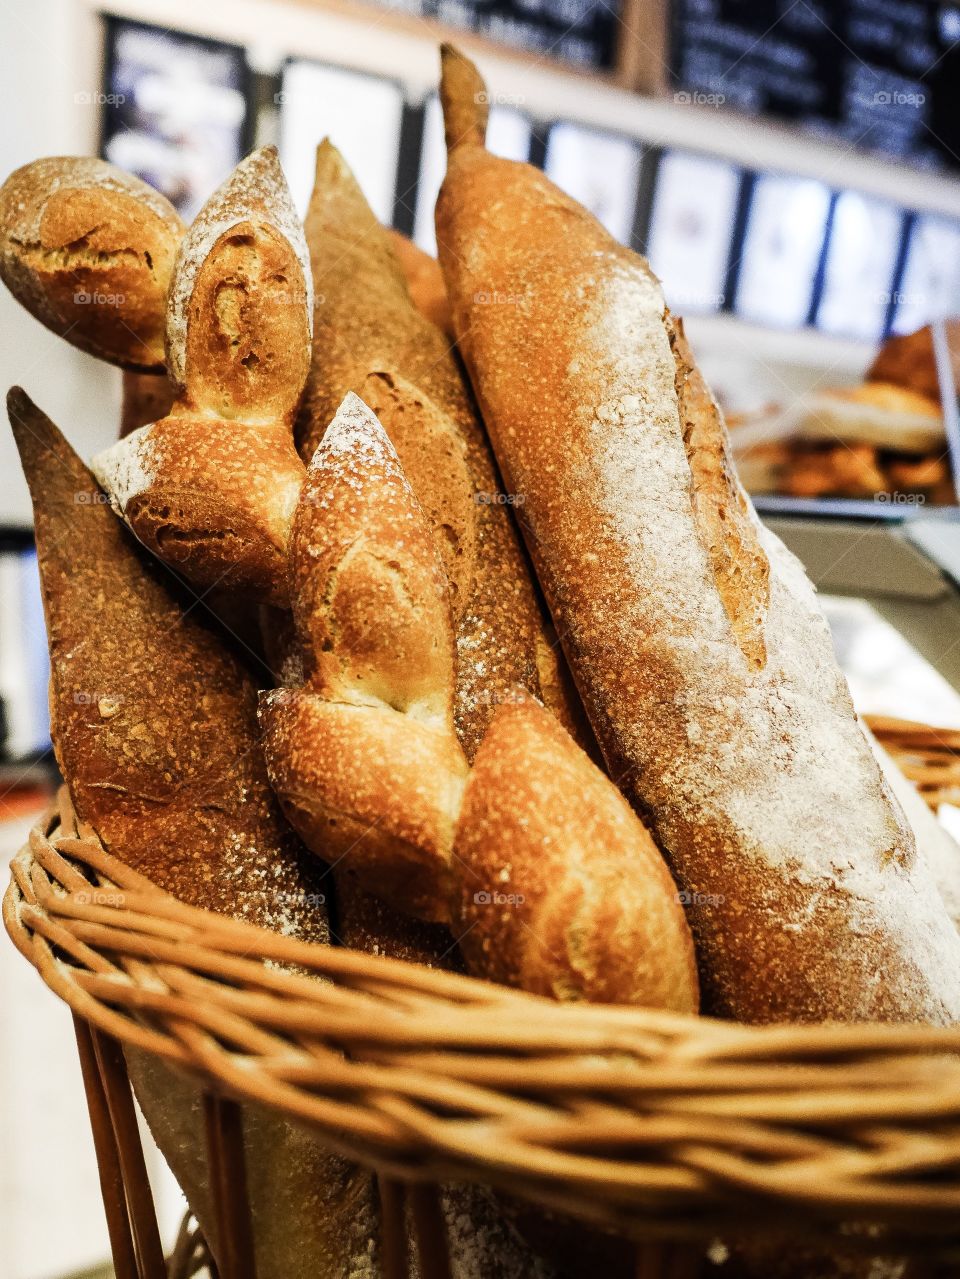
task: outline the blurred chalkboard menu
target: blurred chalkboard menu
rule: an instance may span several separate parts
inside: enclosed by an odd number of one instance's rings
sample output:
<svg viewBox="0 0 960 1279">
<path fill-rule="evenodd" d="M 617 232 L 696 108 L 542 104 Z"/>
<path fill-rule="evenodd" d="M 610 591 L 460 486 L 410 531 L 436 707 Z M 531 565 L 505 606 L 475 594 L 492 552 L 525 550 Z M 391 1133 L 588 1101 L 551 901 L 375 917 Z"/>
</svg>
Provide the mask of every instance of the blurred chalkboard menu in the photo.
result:
<svg viewBox="0 0 960 1279">
<path fill-rule="evenodd" d="M 620 27 L 620 0 L 382 0 L 386 7 L 436 19 L 448 25 L 479 33 L 508 46 L 550 56 L 586 68 L 609 69 L 615 64 L 617 34 Z"/>
<path fill-rule="evenodd" d="M 123 19 L 107 18 L 104 88 L 97 98 L 102 108 L 101 152 L 105 159 L 142 178 L 164 194 L 188 222 L 251 146 L 250 75 L 243 47 Z"/>
<path fill-rule="evenodd" d="M 731 0 L 674 0 L 672 7 L 670 68 L 677 99 L 779 117 L 867 149 L 929 167 L 960 166 L 960 4 L 933 3 L 928 0 Z"/>
</svg>

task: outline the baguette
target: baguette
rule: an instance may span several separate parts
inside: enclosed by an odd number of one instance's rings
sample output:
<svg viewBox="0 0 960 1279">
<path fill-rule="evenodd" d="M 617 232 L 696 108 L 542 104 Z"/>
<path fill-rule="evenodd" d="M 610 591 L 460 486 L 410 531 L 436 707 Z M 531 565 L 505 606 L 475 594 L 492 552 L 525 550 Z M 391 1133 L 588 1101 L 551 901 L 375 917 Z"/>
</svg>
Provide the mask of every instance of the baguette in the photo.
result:
<svg viewBox="0 0 960 1279">
<path fill-rule="evenodd" d="M 148 548 L 204 592 L 217 585 L 276 605 L 285 603 L 285 559 L 290 520 L 305 470 L 293 445 L 292 422 L 310 363 L 311 316 L 310 275 L 306 250 L 274 148 L 267 147 L 247 157 L 202 209 L 181 246 L 172 283 L 167 326 L 167 358 L 176 398 L 169 415 L 126 436 L 94 459 L 93 469 L 120 514 Z"/>
<path fill-rule="evenodd" d="M 356 395 L 347 396 L 309 467 L 291 537 L 291 597 L 304 660 L 304 685 L 261 695 L 260 715 L 268 774 L 286 814 L 311 849 L 394 906 L 427 921 L 454 923 L 470 972 L 556 998 L 635 1003 L 693 1012 L 698 1004 L 693 945 L 674 884 L 647 832 L 618 792 L 545 709 L 521 688 L 497 708 L 469 774 L 453 725 L 454 652 L 447 586 L 429 526 L 382 425 Z"/>
<path fill-rule="evenodd" d="M 120 430 L 120 437 L 123 438 L 139 428 L 168 415 L 172 409 L 175 391 L 166 375 L 125 371 L 123 375 Z"/>
<path fill-rule="evenodd" d="M 10 418 L 34 502 L 37 546 L 51 654 L 51 721 L 56 753 L 79 817 L 93 827 L 108 850 L 183 901 L 309 941 L 327 940 L 324 871 L 283 822 L 271 793 L 256 739 L 256 685 L 248 669 L 167 575 L 134 541 L 104 502 L 93 478 L 50 421 L 18 390 L 8 400 Z M 258 1107 L 245 1107 L 245 1145 L 258 1274 L 262 1279 L 313 1279 L 317 1275 L 374 1274 L 376 1200 L 367 1175 L 321 1149 L 304 1129 Z M 149 1054 L 128 1050 L 129 1071 L 148 1124 L 188 1197 L 216 1257 L 220 1244 L 207 1180 L 201 1091 L 195 1083 Z"/>
<path fill-rule="evenodd" d="M 411 239 L 399 232 L 391 229 L 389 235 L 408 289 L 411 301 L 419 312 L 449 339 L 453 336 L 449 304 L 445 285 L 439 264 L 435 258 L 418 247 Z"/>
<path fill-rule="evenodd" d="M 129 370 L 161 372 L 165 363 L 163 316 L 177 249 L 185 227 L 171 203 L 145 183 L 97 158 L 51 157 L 35 161 L 13 172 L 0 188 L 0 277 L 20 303 L 39 321 L 78 348 Z"/>
<path fill-rule="evenodd" d="M 954 1022 L 960 1015 L 960 940 L 916 851 L 912 835 L 857 724 L 824 619 L 800 565 L 759 522 L 731 470 L 723 421 L 643 259 L 615 242 L 594 218 L 530 166 L 495 158 L 483 146 L 487 97 L 475 67 L 453 49 L 444 48 L 442 95 L 450 160 L 437 208 L 438 242 L 458 339 L 508 487 L 524 500 L 522 529 L 608 768 L 650 824 L 689 901 L 708 1011 L 748 1022 L 850 1020 Z"/>
<path fill-rule="evenodd" d="M 556 648 L 556 640 L 545 619 L 477 413 L 449 340 L 414 308 L 388 232 L 377 221 L 338 151 L 327 141 L 318 148 L 316 182 L 304 226 L 313 269 L 315 302 L 313 361 L 298 420 L 298 438 L 303 459 L 308 463 L 347 392 L 354 391 L 379 415 L 399 456 L 404 472 L 429 519 L 454 593 L 451 602 L 458 657 L 454 713 L 458 736 L 468 759 L 473 755 L 500 700 L 518 683 L 542 698 L 582 742 L 591 738 Z"/>
</svg>

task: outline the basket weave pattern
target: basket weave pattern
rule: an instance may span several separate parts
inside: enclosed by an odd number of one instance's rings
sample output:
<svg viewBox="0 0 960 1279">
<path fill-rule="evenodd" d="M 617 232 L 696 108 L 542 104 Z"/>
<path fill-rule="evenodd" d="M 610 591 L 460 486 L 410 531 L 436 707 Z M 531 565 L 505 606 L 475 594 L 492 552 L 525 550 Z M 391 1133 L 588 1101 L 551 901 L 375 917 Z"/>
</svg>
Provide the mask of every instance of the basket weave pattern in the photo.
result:
<svg viewBox="0 0 960 1279">
<path fill-rule="evenodd" d="M 115 1130 L 130 1106 L 118 1043 L 137 1045 L 203 1077 L 208 1092 L 213 1161 L 225 1165 L 242 1145 L 242 1101 L 263 1102 L 311 1125 L 330 1148 L 402 1182 L 481 1181 L 638 1238 L 707 1236 L 733 1228 L 882 1226 L 896 1242 L 921 1249 L 960 1241 L 960 1030 L 882 1026 L 752 1027 L 637 1009 L 561 1005 L 479 981 L 385 958 L 306 944 L 184 906 L 109 856 L 89 830 L 79 826 L 64 791 L 57 810 L 36 827 L 15 862 L 4 904 L 4 923 L 18 948 L 75 1014 L 89 1097 L 103 1096 Z M 228 1221 L 244 1212 L 243 1190 L 225 1191 L 221 1208 Z"/>
<path fill-rule="evenodd" d="M 872 715 L 864 717 L 870 729 L 904 774 L 917 788 L 929 807 L 935 812 L 944 803 L 960 806 L 960 730 L 937 727 L 887 716 Z"/>
</svg>

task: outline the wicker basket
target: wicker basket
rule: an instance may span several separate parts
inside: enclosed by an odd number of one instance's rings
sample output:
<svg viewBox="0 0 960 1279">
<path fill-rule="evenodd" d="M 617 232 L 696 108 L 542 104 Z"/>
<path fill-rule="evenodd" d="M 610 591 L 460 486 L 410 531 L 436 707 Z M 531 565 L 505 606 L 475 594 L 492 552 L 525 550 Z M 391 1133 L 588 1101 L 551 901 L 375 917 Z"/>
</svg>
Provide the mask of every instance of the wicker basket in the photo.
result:
<svg viewBox="0 0 960 1279">
<path fill-rule="evenodd" d="M 960 730 L 934 727 L 922 723 L 885 716 L 865 716 L 867 724 L 876 738 L 895 761 L 900 769 L 914 784 L 931 809 L 936 812 L 942 803 L 960 806 Z"/>
<path fill-rule="evenodd" d="M 481 1181 L 640 1241 L 641 1274 L 655 1275 L 664 1240 L 702 1240 L 724 1232 L 784 1231 L 860 1239 L 866 1247 L 960 1255 L 960 1055 L 960 1030 L 879 1026 L 755 1027 L 636 1009 L 561 1005 L 468 978 L 336 948 L 311 946 L 182 905 L 110 856 L 76 820 L 65 792 L 13 863 L 3 920 L 16 946 L 73 1011 L 118 1279 L 161 1279 L 166 1274 L 121 1045 L 134 1044 L 193 1072 L 204 1081 L 210 1173 L 221 1237 L 236 1244 L 220 1262 L 222 1279 L 252 1279 L 250 1219 L 242 1171 L 243 1102 L 265 1103 L 311 1126 L 330 1148 L 378 1171 L 384 1205 L 409 1196 L 414 1222 L 429 1223 L 432 1188 L 442 1181 Z M 185 1277 L 207 1262 L 201 1240 L 187 1231 L 179 1241 L 170 1272 Z M 421 1236 L 421 1273 L 430 1278 L 448 1273 L 433 1244 Z"/>
</svg>

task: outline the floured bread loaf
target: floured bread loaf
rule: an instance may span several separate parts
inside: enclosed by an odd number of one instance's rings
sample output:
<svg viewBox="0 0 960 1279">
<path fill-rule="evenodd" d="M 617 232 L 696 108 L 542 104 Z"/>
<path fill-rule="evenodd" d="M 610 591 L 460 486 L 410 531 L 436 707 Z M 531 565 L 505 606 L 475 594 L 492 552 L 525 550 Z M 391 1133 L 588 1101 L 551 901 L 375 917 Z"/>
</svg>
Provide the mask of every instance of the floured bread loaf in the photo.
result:
<svg viewBox="0 0 960 1279">
<path fill-rule="evenodd" d="M 293 443 L 293 420 L 311 360 L 311 284 L 306 248 L 274 147 L 250 154 L 201 210 L 180 247 L 171 287 L 166 330 L 167 364 L 176 395 L 168 415 L 129 434 L 94 459 L 93 469 L 120 514 L 149 549 L 200 589 L 230 589 L 276 605 L 285 603 L 285 553 L 290 520 L 304 472 Z"/>
<path fill-rule="evenodd" d="M 167 294 L 184 225 L 171 203 L 147 184 L 100 159 L 85 157 L 49 157 L 32 162 L 11 174 L 0 188 L 0 277 L 16 298 L 42 323 L 80 349 L 128 369 L 159 372 L 164 368 L 164 318 Z"/>
<path fill-rule="evenodd" d="M 458 339 L 509 489 L 524 500 L 522 526 L 562 642 L 612 774 L 646 817 L 689 898 L 707 1009 L 745 1021 L 875 1020 L 953 1022 L 960 1016 L 960 941 L 858 723 L 813 591 L 799 563 L 758 522 L 731 469 L 723 422 L 645 261 L 613 240 L 595 219 L 533 168 L 494 157 L 483 148 L 487 98 L 475 67 L 447 48 L 442 87 L 450 161 L 437 209 L 438 241 Z M 514 301 L 487 307 L 477 300 L 496 294 Z"/>
<path fill-rule="evenodd" d="M 397 451 L 403 470 L 429 520 L 452 590 L 451 604 L 457 649 L 455 721 L 463 751 L 471 759 L 501 698 L 517 683 L 541 698 L 582 741 L 590 740 L 554 636 L 542 610 L 512 517 L 524 517 L 502 488 L 476 409 L 448 337 L 421 315 L 414 306 L 388 232 L 378 223 L 339 152 L 327 141 L 318 148 L 315 186 L 304 226 L 315 284 L 313 361 L 298 419 L 298 437 L 304 462 L 309 462 L 347 392 L 354 391 L 376 413 Z"/>
</svg>

